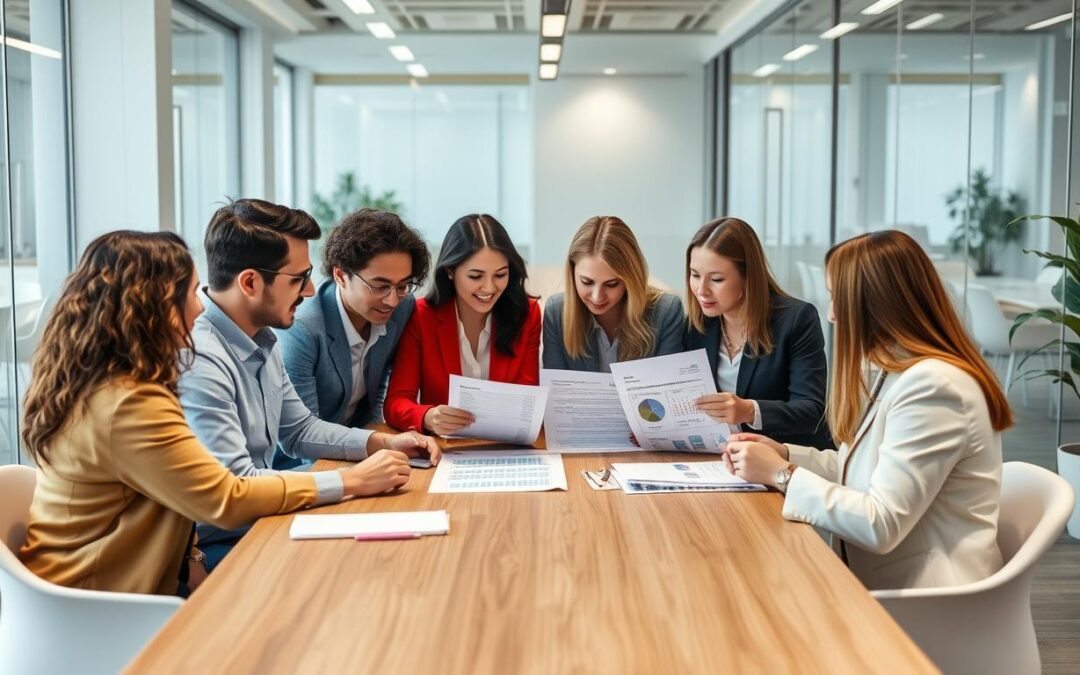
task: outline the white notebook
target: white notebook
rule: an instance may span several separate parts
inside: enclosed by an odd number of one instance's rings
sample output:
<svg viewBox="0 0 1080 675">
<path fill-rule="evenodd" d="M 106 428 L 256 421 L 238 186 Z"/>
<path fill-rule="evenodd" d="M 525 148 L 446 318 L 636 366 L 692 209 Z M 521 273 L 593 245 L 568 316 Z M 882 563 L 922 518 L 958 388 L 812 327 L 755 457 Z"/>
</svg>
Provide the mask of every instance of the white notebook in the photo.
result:
<svg viewBox="0 0 1080 675">
<path fill-rule="evenodd" d="M 317 539 L 350 538 L 360 535 L 398 533 L 418 533 L 422 535 L 446 535 L 449 530 L 449 515 L 444 509 L 437 511 L 385 512 L 344 514 L 307 514 L 294 516 L 290 529 L 290 539 Z"/>
</svg>

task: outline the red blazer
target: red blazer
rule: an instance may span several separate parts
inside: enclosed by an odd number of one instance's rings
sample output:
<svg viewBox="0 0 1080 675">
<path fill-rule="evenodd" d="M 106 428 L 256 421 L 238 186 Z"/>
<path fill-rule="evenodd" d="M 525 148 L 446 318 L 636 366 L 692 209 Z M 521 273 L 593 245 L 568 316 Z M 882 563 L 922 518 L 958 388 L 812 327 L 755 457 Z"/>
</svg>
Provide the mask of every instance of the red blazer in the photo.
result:
<svg viewBox="0 0 1080 675">
<path fill-rule="evenodd" d="M 423 417 L 430 408 L 449 403 L 449 376 L 462 374 L 455 302 L 449 301 L 435 308 L 425 299 L 419 299 L 398 344 L 384 404 L 384 421 L 398 429 L 423 431 Z M 527 318 L 513 345 L 514 356 L 506 355 L 495 347 L 493 318 L 490 369 L 490 381 L 532 385 L 539 385 L 539 352 L 542 321 L 538 303 L 530 298 Z"/>
</svg>

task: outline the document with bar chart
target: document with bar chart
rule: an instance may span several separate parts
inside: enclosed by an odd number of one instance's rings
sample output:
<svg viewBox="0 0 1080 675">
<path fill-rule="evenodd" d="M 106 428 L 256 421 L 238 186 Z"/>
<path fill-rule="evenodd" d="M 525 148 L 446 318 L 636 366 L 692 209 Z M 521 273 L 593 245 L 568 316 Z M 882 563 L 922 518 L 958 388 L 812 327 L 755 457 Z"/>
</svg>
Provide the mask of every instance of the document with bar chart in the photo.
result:
<svg viewBox="0 0 1080 675">
<path fill-rule="evenodd" d="M 611 364 L 611 370 L 625 416 L 641 447 L 648 450 L 721 453 L 728 437 L 735 429 L 729 425 L 716 422 L 698 408 L 694 402 L 703 395 L 717 393 L 705 350 L 695 351 Z"/>
<path fill-rule="evenodd" d="M 531 451 L 484 450 L 480 451 L 458 452 L 444 454 L 432 478 L 429 493 L 512 492 L 567 490 L 567 483 L 561 455 Z"/>
</svg>

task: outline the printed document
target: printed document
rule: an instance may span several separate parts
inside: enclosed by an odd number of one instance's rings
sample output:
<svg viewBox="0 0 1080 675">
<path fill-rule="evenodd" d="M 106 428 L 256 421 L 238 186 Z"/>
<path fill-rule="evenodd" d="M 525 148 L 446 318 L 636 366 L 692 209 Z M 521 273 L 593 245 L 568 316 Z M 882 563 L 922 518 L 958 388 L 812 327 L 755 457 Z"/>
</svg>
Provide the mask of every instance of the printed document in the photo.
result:
<svg viewBox="0 0 1080 675">
<path fill-rule="evenodd" d="M 566 490 L 567 484 L 561 455 L 527 450 L 508 451 L 504 450 L 485 450 L 481 451 L 455 452 L 444 454 L 432 478 L 429 488 L 429 493 L 516 492 L 544 491 L 557 489 Z"/>
<path fill-rule="evenodd" d="M 727 438 L 735 430 L 729 425 L 715 421 L 697 407 L 694 401 L 704 395 L 717 393 L 705 349 L 695 351 L 611 364 L 611 370 L 625 415 L 641 447 L 648 450 L 670 450 L 692 452 L 721 453 L 726 444 Z"/>
<path fill-rule="evenodd" d="M 665 492 L 763 491 L 767 489 L 764 485 L 749 483 L 742 478 L 731 474 L 722 461 L 705 462 L 641 463 L 613 463 L 610 471 L 627 494 L 639 494 Z"/>
<path fill-rule="evenodd" d="M 445 510 L 432 511 L 351 513 L 347 514 L 304 514 L 294 516 L 290 529 L 290 539 L 304 539 L 352 538 L 358 535 L 371 535 L 406 532 L 424 535 L 443 535 L 449 532 L 449 516 Z"/>
<path fill-rule="evenodd" d="M 642 450 L 629 441 L 630 429 L 612 376 L 607 373 L 541 369 L 540 374 L 541 385 L 549 389 L 547 407 L 544 417 L 546 449 L 561 452 L 625 452 Z"/>
<path fill-rule="evenodd" d="M 477 418 L 473 424 L 458 431 L 453 437 L 490 440 L 523 445 L 532 445 L 538 437 L 543 419 L 548 393 L 548 388 L 497 382 L 450 375 L 449 405 L 472 413 Z"/>
</svg>

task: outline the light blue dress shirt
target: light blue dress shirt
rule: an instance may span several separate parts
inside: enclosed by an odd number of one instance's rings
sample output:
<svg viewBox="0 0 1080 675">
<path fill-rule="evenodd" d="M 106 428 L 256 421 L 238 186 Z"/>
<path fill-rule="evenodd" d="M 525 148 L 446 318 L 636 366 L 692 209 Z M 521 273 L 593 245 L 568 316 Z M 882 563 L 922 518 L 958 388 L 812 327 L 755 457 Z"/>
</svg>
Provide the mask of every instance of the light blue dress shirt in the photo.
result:
<svg viewBox="0 0 1080 675">
<path fill-rule="evenodd" d="M 196 320 L 192 335 L 195 348 L 194 358 L 185 352 L 183 364 L 191 363 L 183 370 L 179 383 L 180 400 L 186 419 L 197 437 L 233 474 L 243 477 L 278 473 L 271 468 L 278 442 L 289 456 L 301 458 L 359 461 L 367 457 L 367 443 L 372 431 L 346 427 L 320 420 L 308 410 L 295 391 L 286 371 L 274 331 L 263 328 L 252 338 L 239 328 L 204 291 L 199 294 L 206 311 Z M 343 496 L 343 484 L 339 471 L 314 472 L 319 504 L 339 501 Z M 207 540 L 209 533 L 200 525 L 200 540 Z"/>
</svg>

